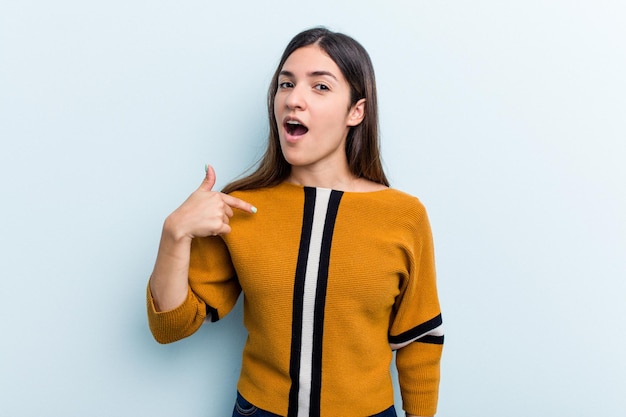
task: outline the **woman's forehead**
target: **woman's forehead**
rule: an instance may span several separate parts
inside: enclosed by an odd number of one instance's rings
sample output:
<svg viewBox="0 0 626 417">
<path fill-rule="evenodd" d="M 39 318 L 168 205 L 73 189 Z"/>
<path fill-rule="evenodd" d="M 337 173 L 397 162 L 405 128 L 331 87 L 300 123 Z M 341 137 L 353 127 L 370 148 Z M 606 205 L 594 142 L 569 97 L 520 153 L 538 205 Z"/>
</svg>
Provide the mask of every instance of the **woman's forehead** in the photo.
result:
<svg viewBox="0 0 626 417">
<path fill-rule="evenodd" d="M 319 66 L 327 66 L 334 69 L 334 68 L 339 69 L 333 60 L 322 48 L 314 44 L 298 48 L 292 52 L 285 61 L 282 68 L 284 70 L 289 70 L 289 67 L 314 65 Z"/>
<path fill-rule="evenodd" d="M 339 68 L 332 58 L 320 47 L 314 44 L 296 49 L 285 61 L 279 73 L 291 76 L 327 76 L 335 79 L 338 81 L 344 78 Z"/>
</svg>

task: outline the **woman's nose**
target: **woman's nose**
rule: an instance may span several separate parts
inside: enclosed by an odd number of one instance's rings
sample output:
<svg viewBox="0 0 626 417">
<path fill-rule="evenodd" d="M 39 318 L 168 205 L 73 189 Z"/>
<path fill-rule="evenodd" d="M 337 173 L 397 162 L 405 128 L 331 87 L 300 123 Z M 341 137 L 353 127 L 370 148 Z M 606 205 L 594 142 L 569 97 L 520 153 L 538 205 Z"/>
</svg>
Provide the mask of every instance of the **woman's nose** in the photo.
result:
<svg viewBox="0 0 626 417">
<path fill-rule="evenodd" d="M 297 86 L 294 86 L 289 93 L 286 100 L 286 105 L 291 109 L 304 109 L 306 106 L 306 101 L 302 89 Z"/>
</svg>

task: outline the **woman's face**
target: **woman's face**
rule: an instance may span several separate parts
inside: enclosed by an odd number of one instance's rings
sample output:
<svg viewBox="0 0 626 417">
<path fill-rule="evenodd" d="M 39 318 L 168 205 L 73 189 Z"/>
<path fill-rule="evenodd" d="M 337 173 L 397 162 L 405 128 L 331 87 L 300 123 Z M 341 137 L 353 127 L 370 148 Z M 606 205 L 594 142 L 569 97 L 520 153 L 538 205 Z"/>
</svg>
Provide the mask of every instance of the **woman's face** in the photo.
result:
<svg viewBox="0 0 626 417">
<path fill-rule="evenodd" d="M 311 45 L 297 49 L 285 61 L 278 78 L 278 87 L 274 104 L 274 114 L 278 128 L 282 152 L 288 163 L 295 167 L 342 169 L 347 165 L 345 150 L 345 141 L 350 128 L 359 124 L 363 120 L 365 100 L 361 100 L 350 107 L 350 87 L 336 64 L 319 46 Z"/>
</svg>

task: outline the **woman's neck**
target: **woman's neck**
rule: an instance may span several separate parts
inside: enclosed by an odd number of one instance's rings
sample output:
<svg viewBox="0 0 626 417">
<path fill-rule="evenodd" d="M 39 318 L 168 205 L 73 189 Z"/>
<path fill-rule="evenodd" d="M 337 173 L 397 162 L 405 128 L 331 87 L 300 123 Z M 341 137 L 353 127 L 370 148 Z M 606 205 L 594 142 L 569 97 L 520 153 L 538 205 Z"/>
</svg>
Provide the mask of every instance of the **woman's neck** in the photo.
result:
<svg viewBox="0 0 626 417">
<path fill-rule="evenodd" d="M 356 176 L 347 170 L 342 170 L 330 169 L 326 170 L 322 169 L 313 170 L 302 167 L 292 167 L 291 172 L 286 181 L 286 182 L 303 186 L 324 188 L 350 192 L 356 192 L 373 191 L 388 188 L 385 186 Z"/>
<path fill-rule="evenodd" d="M 344 190 L 348 191 L 352 186 L 357 177 L 350 172 L 347 166 L 338 169 L 327 165 L 323 167 L 318 166 L 312 167 L 302 167 L 292 166 L 290 174 L 286 182 L 304 186 L 327 188 L 331 189 Z"/>
</svg>

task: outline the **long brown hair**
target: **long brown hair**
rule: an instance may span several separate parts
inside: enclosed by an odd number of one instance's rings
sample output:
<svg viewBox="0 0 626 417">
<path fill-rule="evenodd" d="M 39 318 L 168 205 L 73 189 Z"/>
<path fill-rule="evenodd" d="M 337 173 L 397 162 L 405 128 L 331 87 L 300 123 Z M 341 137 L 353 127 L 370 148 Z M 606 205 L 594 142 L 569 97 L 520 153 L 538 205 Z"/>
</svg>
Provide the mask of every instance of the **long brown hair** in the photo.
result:
<svg viewBox="0 0 626 417">
<path fill-rule="evenodd" d="M 352 174 L 387 186 L 389 185 L 382 166 L 379 145 L 377 96 L 374 69 L 367 51 L 354 39 L 344 34 L 331 31 L 322 27 L 302 31 L 292 39 L 284 51 L 273 77 L 268 91 L 267 100 L 268 119 L 270 128 L 266 151 L 258 163 L 256 170 L 249 175 L 228 184 L 222 191 L 226 193 L 238 190 L 256 189 L 275 186 L 287 179 L 292 168 L 285 159 L 282 153 L 279 141 L 278 127 L 274 114 L 275 97 L 278 87 L 278 76 L 285 62 L 294 51 L 300 48 L 314 44 L 320 47 L 337 65 L 350 86 L 351 92 L 351 100 L 350 107 L 362 98 L 366 99 L 364 120 L 359 124 L 350 128 L 346 141 L 345 149 L 349 168 Z"/>
</svg>

